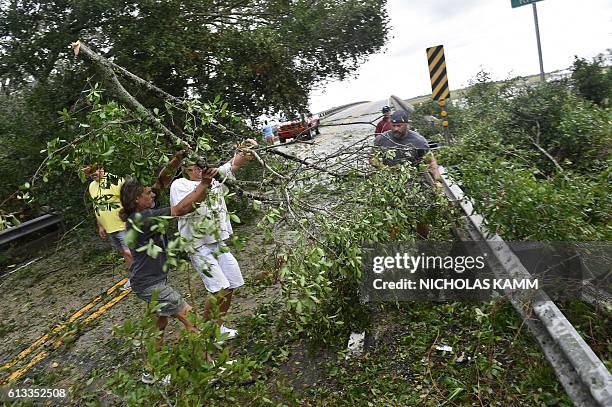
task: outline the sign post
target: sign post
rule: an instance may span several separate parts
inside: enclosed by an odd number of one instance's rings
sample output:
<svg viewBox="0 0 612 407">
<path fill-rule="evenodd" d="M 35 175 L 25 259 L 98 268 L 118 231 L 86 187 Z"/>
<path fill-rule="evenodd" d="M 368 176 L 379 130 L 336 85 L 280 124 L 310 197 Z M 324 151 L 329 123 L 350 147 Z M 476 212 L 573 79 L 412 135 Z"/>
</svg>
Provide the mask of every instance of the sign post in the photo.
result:
<svg viewBox="0 0 612 407">
<path fill-rule="evenodd" d="M 538 51 L 539 58 L 540 72 L 540 78 L 541 82 L 545 82 L 541 45 L 538 20 L 536 2 L 540 1 L 542 0 L 511 0 L 512 9 L 514 8 L 530 4 L 532 4 L 534 19 L 536 35 Z"/>
<path fill-rule="evenodd" d="M 431 47 L 426 49 L 432 89 L 432 99 L 438 102 L 441 109 L 442 125 L 444 129 L 444 133 L 446 145 L 450 145 L 450 136 L 448 126 L 448 121 L 446 107 L 446 99 L 450 97 L 450 91 L 449 89 L 443 45 Z"/>
</svg>

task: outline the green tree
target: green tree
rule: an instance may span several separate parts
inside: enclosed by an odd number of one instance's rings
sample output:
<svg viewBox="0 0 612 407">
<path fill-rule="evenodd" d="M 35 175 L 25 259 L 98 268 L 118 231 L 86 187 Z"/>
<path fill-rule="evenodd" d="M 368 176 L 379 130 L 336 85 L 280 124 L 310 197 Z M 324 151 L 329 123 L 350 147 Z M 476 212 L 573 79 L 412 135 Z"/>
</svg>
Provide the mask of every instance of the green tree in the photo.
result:
<svg viewBox="0 0 612 407">
<path fill-rule="evenodd" d="M 0 29 L 0 78 L 16 84 L 47 80 L 74 64 L 66 46 L 79 38 L 132 72 L 177 96 L 196 93 L 208 100 L 220 94 L 235 110 L 251 115 L 258 115 L 264 110 L 285 110 L 305 107 L 309 91 L 315 83 L 350 75 L 368 55 L 379 50 L 385 44 L 388 28 L 384 0 L 357 0 L 348 2 L 336 0 L 261 0 L 236 3 L 205 0 L 187 2 L 175 1 L 153 1 L 133 2 L 120 0 L 84 2 L 42 1 L 0 2 L 0 18 L 6 22 Z"/>
<path fill-rule="evenodd" d="M 571 68 L 572 72 L 571 76 L 576 92 L 581 96 L 601 106 L 609 106 L 612 93 L 612 71 L 606 65 L 606 59 L 610 60 L 612 57 L 612 51 L 608 51 L 607 59 L 602 53 L 594 58 L 590 64 L 586 59 L 576 57 Z"/>
<path fill-rule="evenodd" d="M 610 235 L 610 201 L 608 197 L 611 137 L 609 108 L 597 105 L 580 97 L 566 80 L 526 86 L 515 80 L 492 83 L 486 74 L 480 74 L 462 102 L 456 103 L 452 118 L 461 125 L 455 133 L 457 142 L 448 149 L 439 150 L 439 163 L 449 167 L 474 203 L 475 210 L 484 216 L 491 231 L 499 233 L 505 240 L 607 240 Z"/>
</svg>

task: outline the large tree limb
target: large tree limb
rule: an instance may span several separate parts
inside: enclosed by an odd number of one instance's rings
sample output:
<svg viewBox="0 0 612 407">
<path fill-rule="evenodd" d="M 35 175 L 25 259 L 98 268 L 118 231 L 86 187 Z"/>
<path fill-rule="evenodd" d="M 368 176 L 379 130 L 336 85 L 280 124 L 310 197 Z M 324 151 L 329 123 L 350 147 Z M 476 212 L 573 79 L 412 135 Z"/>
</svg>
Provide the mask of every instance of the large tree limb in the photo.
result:
<svg viewBox="0 0 612 407">
<path fill-rule="evenodd" d="M 177 136 L 160 122 L 155 116 L 125 89 L 117 77 L 112 63 L 92 50 L 86 45 L 78 41 L 71 44 L 75 54 L 91 64 L 98 70 L 108 85 L 111 92 L 124 104 L 139 115 L 154 128 L 163 134 L 171 145 L 177 147 L 179 146 L 184 149 L 191 151 L 192 149 L 188 143 Z"/>
<path fill-rule="evenodd" d="M 174 102 L 182 102 L 183 100 L 168 93 L 147 81 L 141 78 L 122 67 L 112 62 L 108 61 L 110 65 L 114 70 L 117 73 L 127 79 L 132 81 L 136 84 L 150 91 L 160 97 L 160 98 Z"/>
</svg>

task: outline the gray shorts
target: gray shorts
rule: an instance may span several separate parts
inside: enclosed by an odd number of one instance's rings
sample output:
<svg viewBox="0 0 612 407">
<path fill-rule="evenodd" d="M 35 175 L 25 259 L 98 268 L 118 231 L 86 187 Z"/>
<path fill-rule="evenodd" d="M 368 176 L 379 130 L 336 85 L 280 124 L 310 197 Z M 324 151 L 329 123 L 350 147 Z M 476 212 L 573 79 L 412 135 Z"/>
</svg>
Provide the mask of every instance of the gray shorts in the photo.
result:
<svg viewBox="0 0 612 407">
<path fill-rule="evenodd" d="M 108 234 L 111 245 L 113 248 L 118 250 L 121 249 L 128 249 L 128 246 L 125 240 L 126 233 L 125 230 L 121 230 L 110 234 Z"/>
<path fill-rule="evenodd" d="M 185 308 L 187 304 L 180 294 L 171 287 L 165 282 L 158 283 L 139 291 L 134 291 L 137 296 L 143 300 L 150 302 L 153 296 L 154 291 L 158 291 L 157 301 L 158 305 L 162 305 L 162 308 L 158 311 L 158 315 L 163 316 L 172 316 L 177 314 Z"/>
</svg>

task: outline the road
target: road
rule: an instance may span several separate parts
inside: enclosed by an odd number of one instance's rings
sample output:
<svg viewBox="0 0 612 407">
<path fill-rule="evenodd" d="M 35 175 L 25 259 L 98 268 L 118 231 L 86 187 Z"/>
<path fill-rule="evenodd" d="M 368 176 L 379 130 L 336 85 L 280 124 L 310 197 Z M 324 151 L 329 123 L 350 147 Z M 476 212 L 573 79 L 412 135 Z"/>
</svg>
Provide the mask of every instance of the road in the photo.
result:
<svg viewBox="0 0 612 407">
<path fill-rule="evenodd" d="M 314 137 L 311 144 L 294 144 L 279 147 L 281 150 L 312 162 L 325 162 L 327 157 L 336 153 L 340 150 L 350 148 L 359 149 L 366 145 L 372 145 L 375 126 L 381 116 L 381 110 L 383 106 L 388 105 L 389 101 L 385 99 L 377 101 L 363 103 L 330 115 L 321 119 L 320 135 Z"/>
</svg>

